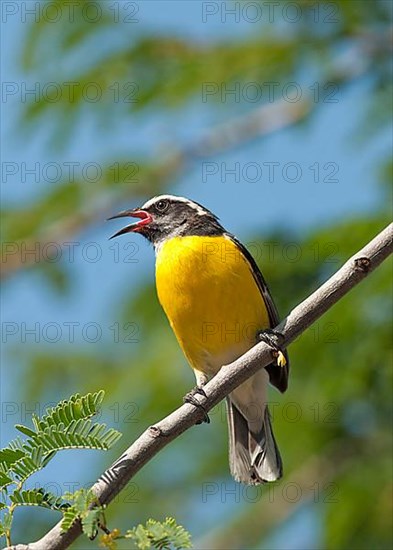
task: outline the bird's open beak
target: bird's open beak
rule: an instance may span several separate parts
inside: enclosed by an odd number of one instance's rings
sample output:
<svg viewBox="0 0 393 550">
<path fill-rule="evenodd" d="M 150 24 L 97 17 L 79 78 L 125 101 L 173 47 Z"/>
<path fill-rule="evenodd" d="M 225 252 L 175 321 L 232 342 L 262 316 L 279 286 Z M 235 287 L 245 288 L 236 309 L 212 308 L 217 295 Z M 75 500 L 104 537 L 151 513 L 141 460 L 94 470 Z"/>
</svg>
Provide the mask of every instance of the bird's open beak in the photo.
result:
<svg viewBox="0 0 393 550">
<path fill-rule="evenodd" d="M 147 212 L 143 210 L 137 209 L 129 210 L 123 211 L 107 219 L 108 220 L 125 217 L 130 217 L 141 218 L 138 222 L 128 225 L 110 237 L 111 239 L 126 233 L 139 231 L 142 227 L 148 224 L 152 221 L 152 216 Z"/>
</svg>

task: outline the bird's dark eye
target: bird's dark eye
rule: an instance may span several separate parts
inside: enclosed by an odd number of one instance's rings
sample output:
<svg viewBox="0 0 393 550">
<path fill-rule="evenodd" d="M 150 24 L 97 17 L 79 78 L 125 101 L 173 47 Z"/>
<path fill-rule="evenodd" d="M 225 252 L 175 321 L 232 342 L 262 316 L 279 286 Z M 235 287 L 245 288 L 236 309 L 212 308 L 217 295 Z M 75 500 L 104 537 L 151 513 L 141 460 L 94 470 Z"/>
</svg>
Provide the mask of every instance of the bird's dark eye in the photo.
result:
<svg viewBox="0 0 393 550">
<path fill-rule="evenodd" d="M 161 213 L 165 212 L 168 208 L 169 206 L 169 202 L 166 200 L 162 199 L 158 201 L 155 206 L 156 210 Z"/>
</svg>

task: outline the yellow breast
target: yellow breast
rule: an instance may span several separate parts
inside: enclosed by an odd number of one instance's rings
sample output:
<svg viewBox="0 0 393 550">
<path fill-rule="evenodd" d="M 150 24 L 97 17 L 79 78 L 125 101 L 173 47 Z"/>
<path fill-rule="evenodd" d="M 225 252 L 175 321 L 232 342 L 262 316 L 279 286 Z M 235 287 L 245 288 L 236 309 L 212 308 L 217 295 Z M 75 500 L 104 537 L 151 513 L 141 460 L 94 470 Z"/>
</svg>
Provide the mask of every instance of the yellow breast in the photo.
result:
<svg viewBox="0 0 393 550">
<path fill-rule="evenodd" d="M 193 368 L 208 374 L 214 374 L 223 364 L 234 360 L 255 344 L 257 331 L 269 326 L 269 318 L 262 296 L 254 279 L 248 262 L 236 245 L 227 237 L 186 236 L 173 238 L 165 242 L 158 251 L 156 261 L 156 281 L 158 297 L 185 355 Z"/>
</svg>

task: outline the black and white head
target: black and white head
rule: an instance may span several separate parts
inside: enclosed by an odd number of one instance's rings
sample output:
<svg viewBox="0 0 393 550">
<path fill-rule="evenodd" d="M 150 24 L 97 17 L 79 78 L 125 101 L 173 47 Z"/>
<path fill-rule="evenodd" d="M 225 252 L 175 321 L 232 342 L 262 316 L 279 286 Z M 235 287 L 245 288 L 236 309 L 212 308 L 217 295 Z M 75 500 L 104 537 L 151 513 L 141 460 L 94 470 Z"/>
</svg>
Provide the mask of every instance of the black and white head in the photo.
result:
<svg viewBox="0 0 393 550">
<path fill-rule="evenodd" d="M 110 218 L 133 217 L 141 219 L 137 222 L 126 226 L 111 237 L 112 238 L 131 232 L 136 232 L 141 234 L 156 246 L 166 240 L 174 237 L 195 235 L 214 236 L 222 235 L 225 231 L 214 214 L 198 203 L 183 197 L 171 195 L 160 195 L 149 200 L 140 207 L 132 210 L 126 210 Z"/>
</svg>

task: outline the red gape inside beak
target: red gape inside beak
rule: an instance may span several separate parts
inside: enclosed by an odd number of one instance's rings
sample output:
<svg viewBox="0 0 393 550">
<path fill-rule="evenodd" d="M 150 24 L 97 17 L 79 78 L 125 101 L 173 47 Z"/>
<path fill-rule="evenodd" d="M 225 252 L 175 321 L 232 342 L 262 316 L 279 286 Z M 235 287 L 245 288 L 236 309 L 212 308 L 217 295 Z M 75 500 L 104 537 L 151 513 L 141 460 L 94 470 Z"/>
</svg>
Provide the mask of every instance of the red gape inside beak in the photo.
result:
<svg viewBox="0 0 393 550">
<path fill-rule="evenodd" d="M 144 226 L 148 224 L 152 221 L 152 216 L 148 212 L 138 209 L 130 210 L 121 212 L 118 214 L 108 218 L 109 220 L 124 217 L 131 217 L 140 218 L 140 221 L 129 225 L 120 230 L 109 238 L 111 239 L 123 234 L 131 232 L 137 232 Z"/>
</svg>

